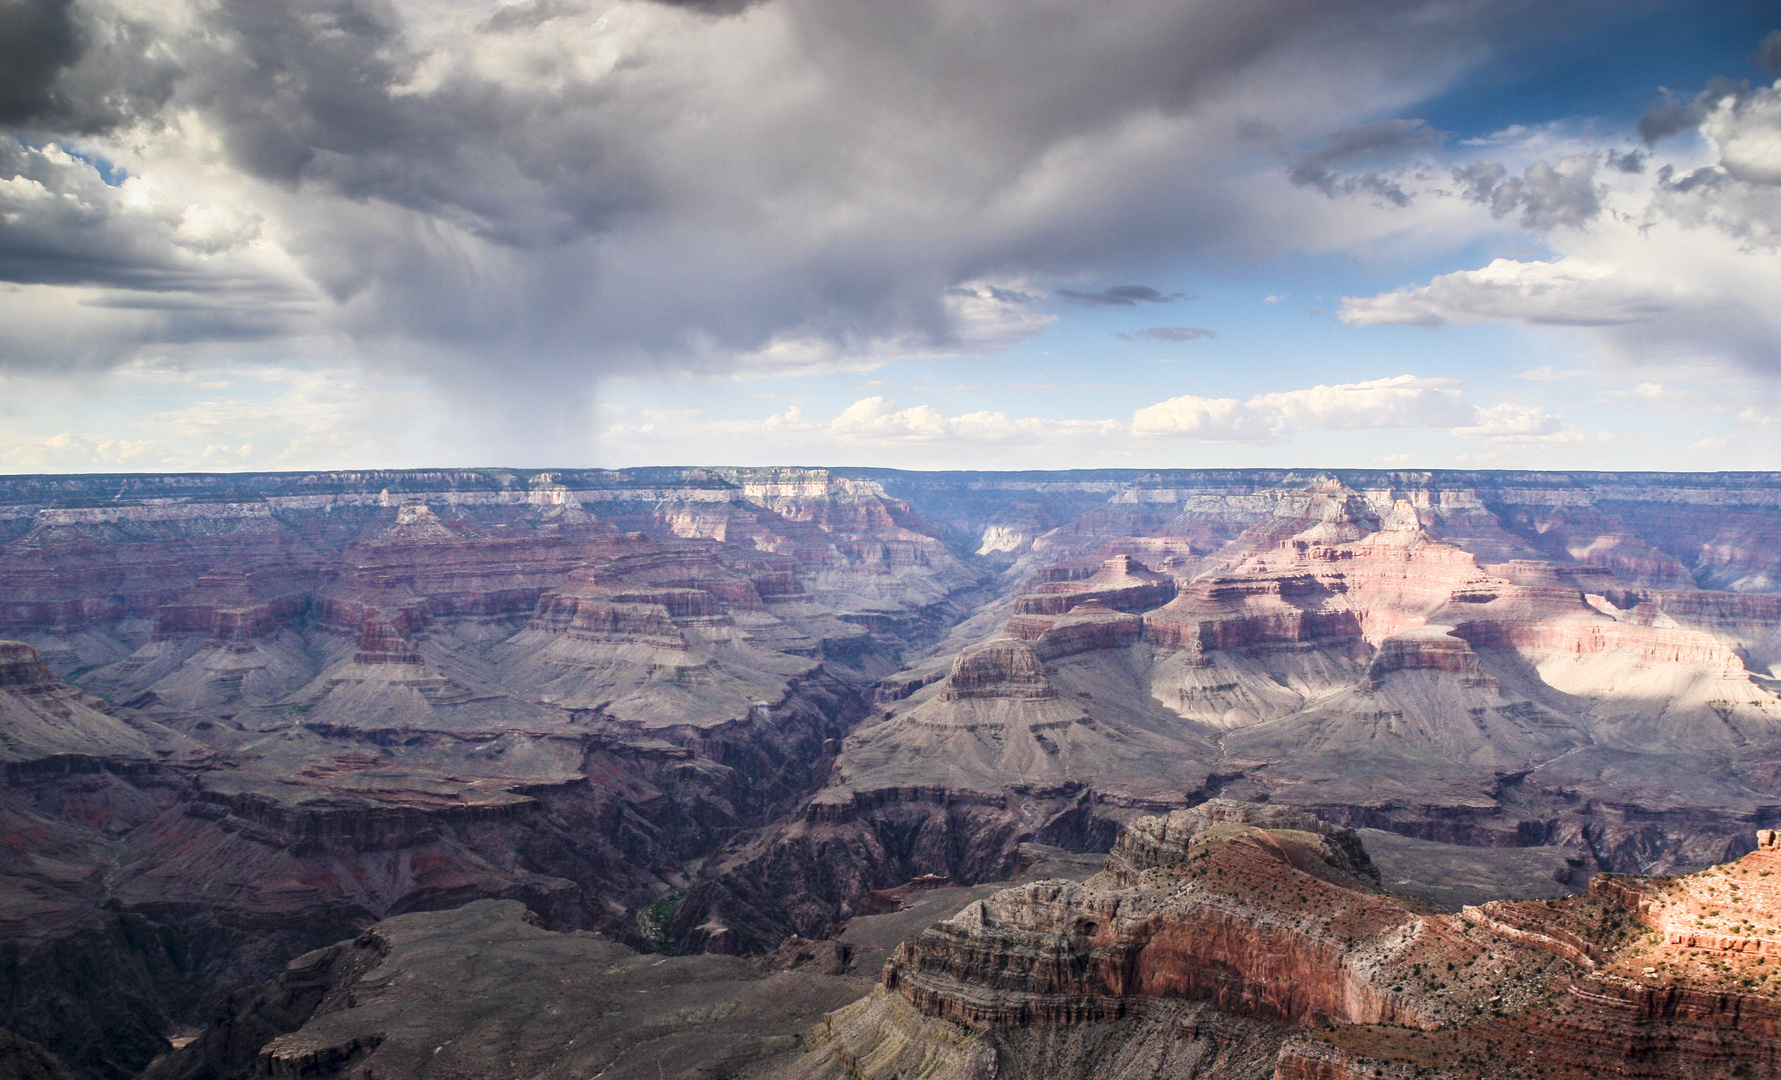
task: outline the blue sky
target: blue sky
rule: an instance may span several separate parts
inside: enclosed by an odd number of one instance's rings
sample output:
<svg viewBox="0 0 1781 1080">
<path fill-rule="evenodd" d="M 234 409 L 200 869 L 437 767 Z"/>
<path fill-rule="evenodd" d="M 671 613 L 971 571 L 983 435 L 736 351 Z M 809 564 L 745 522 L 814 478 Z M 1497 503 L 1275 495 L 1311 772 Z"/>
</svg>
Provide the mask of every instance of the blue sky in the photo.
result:
<svg viewBox="0 0 1781 1080">
<path fill-rule="evenodd" d="M 1778 467 L 1776 375 L 1781 358 L 1781 39 L 1774 4 L 1169 3 L 1123 0 L 1101 9 L 928 0 L 892 10 L 833 0 L 763 0 L 753 5 L 435 0 L 189 6 L 31 0 L 15 79 L 0 86 L 0 333 L 0 469 L 16 472 L 453 465 L 846 464 L 928 468 L 1259 466 L 1769 469 Z"/>
</svg>

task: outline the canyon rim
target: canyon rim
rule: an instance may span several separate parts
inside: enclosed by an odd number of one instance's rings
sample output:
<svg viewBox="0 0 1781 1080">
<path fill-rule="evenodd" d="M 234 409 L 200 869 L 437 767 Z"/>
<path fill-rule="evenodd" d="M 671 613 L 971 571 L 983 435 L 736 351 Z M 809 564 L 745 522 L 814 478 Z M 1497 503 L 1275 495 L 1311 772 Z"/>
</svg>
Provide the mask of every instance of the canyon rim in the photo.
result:
<svg viewBox="0 0 1781 1080">
<path fill-rule="evenodd" d="M 1781 909 L 1766 882 L 1781 812 L 1781 475 L 1304 471 L 971 473 L 715 468 L 16 477 L 0 480 L 0 703 L 4 708 L 4 1017 L 15 1069 L 72 1077 L 401 1076 L 1415 1076 L 1534 1075 L 1775 1075 Z"/>
</svg>

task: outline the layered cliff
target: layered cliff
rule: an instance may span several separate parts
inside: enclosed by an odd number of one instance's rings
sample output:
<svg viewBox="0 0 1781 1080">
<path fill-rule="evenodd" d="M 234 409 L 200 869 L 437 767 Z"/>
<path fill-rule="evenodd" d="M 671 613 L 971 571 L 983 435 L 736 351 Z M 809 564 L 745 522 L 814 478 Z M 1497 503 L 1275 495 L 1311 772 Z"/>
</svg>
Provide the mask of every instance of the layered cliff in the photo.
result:
<svg viewBox="0 0 1781 1080">
<path fill-rule="evenodd" d="M 977 580 L 907 509 L 869 485 L 822 482 L 765 507 L 721 477 L 644 487 L 602 474 L 584 488 L 548 474 L 428 473 L 294 477 L 208 499 L 200 481 L 135 479 L 107 486 L 103 505 L 35 508 L 0 555 L 0 616 L 33 644 L 0 645 L 0 752 L 8 761 L 0 807 L 12 853 L 0 899 L 0 951 L 31 978 L 0 989 L 0 1021 L 45 1044 L 89 1079 L 131 1076 L 165 1046 L 164 1036 L 293 956 L 397 912 L 451 907 L 481 897 L 518 898 L 553 926 L 595 928 L 636 945 L 646 940 L 637 913 L 687 882 L 688 864 L 790 809 L 819 783 L 833 744 L 862 716 L 871 678 L 931 633 L 924 613 Z M 706 502 L 755 519 L 745 537 L 683 536 L 681 511 Z M 824 504 L 793 521 L 798 496 Z"/>
<path fill-rule="evenodd" d="M 89 1078 L 132 1073 L 176 1019 L 192 1020 L 228 986 L 384 916 L 490 897 L 520 898 L 550 922 L 688 950 L 771 951 L 790 933 L 818 939 L 878 893 L 925 874 L 974 883 L 1016 872 L 1029 841 L 1105 851 L 1124 824 L 1225 793 L 1311 808 L 1340 823 L 1466 846 L 1499 876 L 1547 866 L 1517 894 L 1576 889 L 1592 870 L 1671 872 L 1737 855 L 1781 800 L 1781 730 L 1770 663 L 1781 654 L 1773 538 L 1781 534 L 1781 478 L 1768 476 L 1263 471 L 926 474 L 814 469 L 642 469 L 23 478 L 0 480 L 0 621 L 42 661 L 2 664 L 26 701 L 6 715 L 10 786 L 0 802 L 37 866 L 14 890 L 37 927 L 59 927 L 68 1007 L 89 1010 L 87 947 L 129 958 L 135 1033 L 74 1063 Z M 1478 889 L 1405 871 L 1398 886 L 1475 899 Z M 1210 1024 L 1198 999 L 1160 997 L 1182 1025 Z M 85 1030 L 127 1027 L 114 1010 Z"/>
<path fill-rule="evenodd" d="M 1627 1077 L 1781 1076 L 1781 989 L 1772 987 L 1765 946 L 1644 929 L 1665 897 L 1723 897 L 1735 882 L 1757 885 L 1778 856 L 1769 848 L 1704 875 L 1655 883 L 1610 882 L 1589 895 L 1560 901 L 1495 903 L 1443 916 L 1382 893 L 1355 835 L 1294 811 L 1217 801 L 1128 826 L 1100 875 L 1079 885 L 1041 882 L 996 894 L 905 943 L 885 966 L 883 990 L 822 1021 L 793 1075 L 865 1077 L 1122 1076 L 1139 1061 L 1196 1076 L 1272 1076 L 1284 1080 L 1435 1076 L 1449 1078 L 1623 1076 Z M 1766 890 L 1739 898 L 1737 918 L 1771 924 L 1781 913 Z M 1171 1060 L 1158 1047 L 1185 1037 L 1198 1044 Z M 1126 1061 L 1108 1045 L 1113 1031 L 1131 1051 Z"/>
<path fill-rule="evenodd" d="M 1781 756 L 1781 706 L 1762 661 L 1771 596 L 1686 588 L 1708 546 L 1682 557 L 1712 520 L 1699 506 L 1734 504 L 1751 517 L 1775 512 L 1764 481 L 1638 483 L 1537 475 L 1321 474 L 959 478 L 985 505 L 941 500 L 939 478 L 897 482 L 957 514 L 992 512 L 999 499 L 1040 499 L 1052 484 L 1079 501 L 1093 488 L 1107 497 L 1091 511 L 1017 545 L 994 544 L 1013 595 L 960 624 L 936 653 L 884 685 L 873 719 L 842 744 L 827 784 L 803 813 L 710 865 L 686 906 L 688 924 L 751 925 L 760 946 L 791 930 L 808 934 L 845 915 L 864 892 L 918 872 L 974 879 L 1005 867 L 1023 840 L 1102 846 L 1131 817 L 1225 793 L 1305 805 L 1333 819 L 1431 840 L 1499 848 L 1565 844 L 1575 855 L 1574 886 L 1592 868 L 1627 871 L 1687 867 L 1723 858 L 1773 816 Z M 802 895 L 795 916 L 763 917 L 801 862 L 842 868 Z M 997 678 L 1020 693 L 979 694 Z"/>
</svg>

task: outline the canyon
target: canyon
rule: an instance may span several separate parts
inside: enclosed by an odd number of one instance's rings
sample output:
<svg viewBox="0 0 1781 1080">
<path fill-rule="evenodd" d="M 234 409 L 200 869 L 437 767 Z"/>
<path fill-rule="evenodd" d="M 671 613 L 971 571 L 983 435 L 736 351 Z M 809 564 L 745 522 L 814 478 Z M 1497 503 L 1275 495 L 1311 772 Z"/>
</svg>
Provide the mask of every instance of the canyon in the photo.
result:
<svg viewBox="0 0 1781 1080">
<path fill-rule="evenodd" d="M 71 1076 L 420 1075 L 433 1067 L 432 1034 L 534 1016 L 512 1054 L 571 1075 L 655 1075 L 664 1059 L 685 1075 L 1141 1075 L 1140 1062 L 1206 1076 L 1388 1077 L 1512 1052 L 1577 1071 L 1639 1016 L 1653 1075 L 1773 1075 L 1769 998 L 1741 982 L 1777 940 L 1759 837 L 1781 813 L 1781 475 L 1267 471 L 908 473 L 866 469 L 487 470 L 0 478 L 0 1028 Z M 480 1020 L 446 1003 L 466 979 L 493 1002 Z M 440 1075 L 494 1070 L 488 1039 Z M 514 996 L 513 982 L 581 988 Z M 1436 987 L 1432 964 L 1470 973 Z"/>
</svg>

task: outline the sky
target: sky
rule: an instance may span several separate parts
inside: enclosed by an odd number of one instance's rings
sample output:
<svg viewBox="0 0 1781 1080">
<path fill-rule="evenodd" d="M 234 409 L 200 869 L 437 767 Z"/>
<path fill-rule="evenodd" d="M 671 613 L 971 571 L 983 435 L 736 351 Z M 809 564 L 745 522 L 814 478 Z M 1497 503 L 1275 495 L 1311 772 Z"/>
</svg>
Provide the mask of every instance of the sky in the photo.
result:
<svg viewBox="0 0 1781 1080">
<path fill-rule="evenodd" d="M 1281 467 L 1736 470 L 1781 468 L 1781 6 L 1770 0 L 898 0 L 0 0 L 0 473 L 206 471 L 449 466 L 858 465 L 926 469 Z"/>
</svg>

